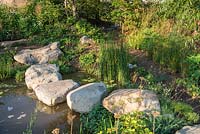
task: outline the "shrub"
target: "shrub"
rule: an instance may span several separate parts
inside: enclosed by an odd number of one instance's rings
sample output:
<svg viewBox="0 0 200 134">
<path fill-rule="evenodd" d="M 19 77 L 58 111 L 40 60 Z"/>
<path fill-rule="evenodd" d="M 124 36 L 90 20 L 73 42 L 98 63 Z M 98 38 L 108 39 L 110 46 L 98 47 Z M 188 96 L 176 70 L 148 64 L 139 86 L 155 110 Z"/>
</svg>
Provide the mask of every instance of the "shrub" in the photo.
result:
<svg viewBox="0 0 200 134">
<path fill-rule="evenodd" d="M 20 21 L 22 16 L 21 15 L 17 9 L 12 9 L 14 8 L 7 7 L 3 5 L 0 5 L 0 41 L 6 40 L 10 40 L 22 38 L 24 36 L 21 33 L 21 26 L 22 28 Z"/>
</svg>

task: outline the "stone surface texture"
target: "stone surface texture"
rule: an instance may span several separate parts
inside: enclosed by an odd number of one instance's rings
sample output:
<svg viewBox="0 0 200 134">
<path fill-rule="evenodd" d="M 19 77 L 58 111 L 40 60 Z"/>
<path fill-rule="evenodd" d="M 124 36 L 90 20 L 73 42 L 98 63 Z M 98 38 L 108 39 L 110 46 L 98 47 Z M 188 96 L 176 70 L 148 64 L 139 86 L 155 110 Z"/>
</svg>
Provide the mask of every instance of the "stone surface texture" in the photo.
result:
<svg viewBox="0 0 200 134">
<path fill-rule="evenodd" d="M 94 106 L 101 103 L 102 99 L 106 93 L 107 92 L 106 87 L 104 83 L 91 83 L 82 86 L 68 93 L 67 98 L 67 103 L 70 109 L 71 109 L 77 112 L 82 113 L 86 113 L 90 111 Z"/>
<path fill-rule="evenodd" d="M 62 53 L 62 52 L 59 48 L 59 43 L 57 42 L 53 42 L 55 43 L 52 43 L 48 45 L 41 48 L 30 50 L 31 49 L 26 49 L 22 50 L 15 55 L 14 58 L 17 62 L 24 64 L 30 65 L 37 64 L 42 64 L 46 63 L 50 61 L 54 61 L 57 60 Z"/>
<path fill-rule="evenodd" d="M 148 112 L 146 113 L 154 112 L 159 114 L 160 110 L 160 106 L 159 101 L 156 94 L 149 90 L 131 89 L 120 89 L 112 92 L 108 97 L 104 98 L 103 102 L 103 106 L 107 109 L 114 114 L 120 115 L 130 113 L 130 112 L 141 111 Z"/>
<path fill-rule="evenodd" d="M 55 82 L 61 80 L 62 78 L 61 74 L 59 72 L 59 68 L 54 64 L 42 64 L 40 65 L 33 65 L 26 70 L 25 75 L 25 80 L 26 84 L 29 89 L 35 89 L 38 85 L 43 84 L 49 83 L 51 82 Z"/>
<path fill-rule="evenodd" d="M 180 130 L 175 133 L 176 134 L 200 134 L 200 123 L 199 125 L 191 126 L 185 126 Z"/>
<path fill-rule="evenodd" d="M 45 84 L 42 84 L 40 85 L 36 88 L 34 90 L 37 97 L 37 98 L 45 104 L 49 106 L 55 106 L 55 105 L 66 101 L 66 96 L 68 92 L 78 87 L 80 85 L 72 80 L 60 80 L 62 81 L 53 82 Z"/>
</svg>

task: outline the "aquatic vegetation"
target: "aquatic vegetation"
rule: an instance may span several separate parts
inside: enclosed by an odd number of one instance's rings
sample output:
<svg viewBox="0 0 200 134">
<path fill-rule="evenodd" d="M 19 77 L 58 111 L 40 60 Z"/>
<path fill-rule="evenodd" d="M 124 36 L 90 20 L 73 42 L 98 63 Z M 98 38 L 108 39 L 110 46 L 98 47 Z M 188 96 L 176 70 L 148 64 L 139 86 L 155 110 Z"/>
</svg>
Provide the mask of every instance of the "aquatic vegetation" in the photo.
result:
<svg viewBox="0 0 200 134">
<path fill-rule="evenodd" d="M 16 76 L 15 74 L 15 78 L 16 82 L 22 82 L 25 78 L 25 71 L 17 71 Z"/>
<path fill-rule="evenodd" d="M 29 124 L 28 123 L 26 130 L 22 133 L 25 134 L 32 134 L 33 133 L 32 129 L 36 121 L 37 111 L 36 109 L 34 112 L 34 113 L 31 114 L 31 116 Z"/>
<path fill-rule="evenodd" d="M 110 81 L 112 80 L 119 84 L 123 85 L 127 83 L 129 80 L 129 70 L 128 66 L 129 60 L 129 56 L 128 51 L 125 45 L 121 44 L 101 44 L 100 56 L 99 58 L 100 74 L 100 78 L 105 81 Z"/>
<path fill-rule="evenodd" d="M 9 56 L 5 55 L 6 56 L 2 55 L 0 58 L 0 62 L 1 60 L 0 65 L 0 80 L 2 80 L 10 77 L 11 75 L 12 64 L 12 60 Z"/>
</svg>

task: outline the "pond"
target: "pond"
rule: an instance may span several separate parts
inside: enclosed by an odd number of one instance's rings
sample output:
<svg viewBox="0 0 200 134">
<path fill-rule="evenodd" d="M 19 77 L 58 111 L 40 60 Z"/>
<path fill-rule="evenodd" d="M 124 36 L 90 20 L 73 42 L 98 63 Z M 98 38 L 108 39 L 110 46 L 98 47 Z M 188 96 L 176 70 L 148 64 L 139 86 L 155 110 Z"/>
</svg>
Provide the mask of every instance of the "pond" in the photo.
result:
<svg viewBox="0 0 200 134">
<path fill-rule="evenodd" d="M 49 107 L 38 101 L 33 91 L 34 90 L 27 89 L 24 83 L 17 84 L 14 80 L 10 80 L 2 83 L 8 85 L 8 87 L 0 88 L 0 93 L 3 95 L 0 95 L 0 134 L 22 134 L 28 128 L 32 117 L 34 124 L 32 128 L 33 134 L 38 134 L 51 133 L 52 129 L 59 128 L 62 133 L 71 133 L 75 134 L 79 132 L 80 121 L 79 120 L 79 114 L 76 113 L 70 110 L 67 105 L 66 102 L 58 105 L 54 107 Z M 90 80 L 90 76 L 82 73 L 76 73 L 65 76 L 64 75 L 64 79 L 72 79 L 82 84 Z M 10 86 L 14 84 L 14 87 Z"/>
</svg>

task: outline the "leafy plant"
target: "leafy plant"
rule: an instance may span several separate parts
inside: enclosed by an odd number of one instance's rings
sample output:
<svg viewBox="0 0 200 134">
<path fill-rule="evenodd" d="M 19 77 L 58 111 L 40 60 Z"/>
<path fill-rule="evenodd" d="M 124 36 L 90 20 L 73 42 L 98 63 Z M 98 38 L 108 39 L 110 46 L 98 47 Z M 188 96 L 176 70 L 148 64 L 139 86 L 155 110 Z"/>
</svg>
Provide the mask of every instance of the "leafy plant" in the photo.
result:
<svg viewBox="0 0 200 134">
<path fill-rule="evenodd" d="M 160 115 L 162 116 L 155 117 L 151 116 L 147 121 L 149 121 L 148 125 L 150 125 L 147 127 L 151 128 L 152 131 L 156 134 L 170 134 L 174 133 L 178 130 L 185 125 L 185 121 L 179 118 L 174 117 L 169 115 Z"/>
<path fill-rule="evenodd" d="M 146 118 L 143 113 L 142 113 L 134 112 L 136 113 L 131 113 L 126 115 L 122 115 L 119 119 L 119 133 L 123 133 L 140 134 L 153 134 L 153 132 L 148 128 L 147 123 L 145 119 Z"/>
<path fill-rule="evenodd" d="M 81 67 L 89 73 L 93 73 L 95 70 L 94 65 L 96 61 L 95 55 L 94 54 L 90 52 L 91 53 L 88 53 L 84 54 L 79 57 L 79 60 Z"/>
<path fill-rule="evenodd" d="M 188 57 L 189 71 L 188 77 L 193 81 L 194 81 L 194 83 L 198 86 L 200 86 L 200 54 L 196 54 L 198 55 L 195 55 Z"/>
<path fill-rule="evenodd" d="M 104 107 L 100 105 L 98 106 L 97 106 L 91 110 L 88 114 L 81 114 L 81 119 L 80 117 L 81 125 L 81 132 L 79 133 L 84 134 L 98 134 L 96 133 L 106 134 L 108 128 L 111 128 L 113 125 L 113 119 L 114 121 L 113 115 L 104 108 L 102 108 Z"/>
<path fill-rule="evenodd" d="M 24 80 L 25 76 L 25 71 L 17 71 L 15 75 L 15 78 L 16 82 L 22 82 Z"/>
</svg>

